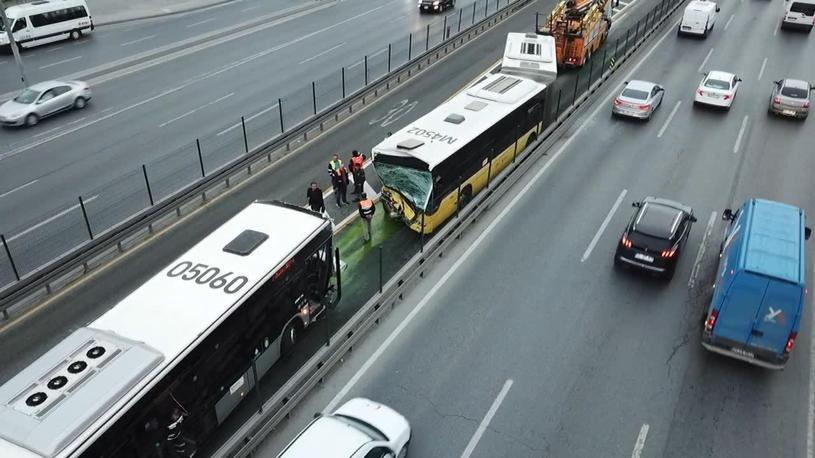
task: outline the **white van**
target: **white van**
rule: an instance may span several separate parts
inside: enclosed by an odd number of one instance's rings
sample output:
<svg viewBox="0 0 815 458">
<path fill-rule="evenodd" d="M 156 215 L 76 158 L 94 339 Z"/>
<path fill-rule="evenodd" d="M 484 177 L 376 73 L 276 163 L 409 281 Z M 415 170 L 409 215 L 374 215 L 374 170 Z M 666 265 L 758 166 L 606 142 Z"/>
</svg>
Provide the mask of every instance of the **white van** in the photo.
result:
<svg viewBox="0 0 815 458">
<path fill-rule="evenodd" d="M 715 2 L 703 0 L 692 0 L 686 7 L 681 21 L 679 25 L 678 34 L 682 34 L 697 35 L 705 37 L 713 29 L 718 13 L 720 9 Z"/>
<path fill-rule="evenodd" d="M 796 28 L 805 30 L 810 32 L 815 22 L 815 0 L 785 0 L 785 11 L 780 28 Z"/>
<path fill-rule="evenodd" d="M 94 25 L 85 0 L 38 0 L 31 3 L 8 7 L 6 13 L 16 42 L 23 47 L 31 47 L 68 38 L 76 40 L 80 38 L 84 32 L 93 31 Z M 7 47 L 9 43 L 4 24 L 0 20 L 0 47 Z"/>
</svg>

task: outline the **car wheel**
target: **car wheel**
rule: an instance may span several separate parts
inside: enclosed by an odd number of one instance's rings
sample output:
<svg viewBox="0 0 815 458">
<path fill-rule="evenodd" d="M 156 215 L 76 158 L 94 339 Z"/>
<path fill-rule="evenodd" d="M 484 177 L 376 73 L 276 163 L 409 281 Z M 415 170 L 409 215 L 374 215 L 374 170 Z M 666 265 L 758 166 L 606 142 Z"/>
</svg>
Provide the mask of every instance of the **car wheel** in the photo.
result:
<svg viewBox="0 0 815 458">
<path fill-rule="evenodd" d="M 70 34 L 70 39 L 73 40 L 78 40 L 82 35 L 81 31 L 77 30 L 73 30 Z"/>
<path fill-rule="evenodd" d="M 36 114 L 32 113 L 28 115 L 27 115 L 25 119 L 25 125 L 29 127 L 35 126 L 39 121 L 39 117 Z"/>
<path fill-rule="evenodd" d="M 398 454 L 398 458 L 403 458 L 407 457 L 410 443 L 410 438 L 399 452 Z"/>
<path fill-rule="evenodd" d="M 85 108 L 87 104 L 86 98 L 82 97 L 77 97 L 74 102 L 74 108 L 79 110 Z"/>
</svg>

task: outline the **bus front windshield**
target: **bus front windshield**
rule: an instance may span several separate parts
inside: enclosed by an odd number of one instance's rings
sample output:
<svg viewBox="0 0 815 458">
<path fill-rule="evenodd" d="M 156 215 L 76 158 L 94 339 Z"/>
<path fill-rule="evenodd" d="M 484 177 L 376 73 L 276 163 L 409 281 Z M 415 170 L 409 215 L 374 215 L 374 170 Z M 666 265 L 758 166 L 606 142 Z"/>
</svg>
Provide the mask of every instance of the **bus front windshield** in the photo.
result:
<svg viewBox="0 0 815 458">
<path fill-rule="evenodd" d="M 378 175 L 384 185 L 399 192 L 403 196 L 417 209 L 422 211 L 426 211 L 432 188 L 432 176 L 430 172 L 402 166 L 375 161 L 375 167 Z"/>
</svg>

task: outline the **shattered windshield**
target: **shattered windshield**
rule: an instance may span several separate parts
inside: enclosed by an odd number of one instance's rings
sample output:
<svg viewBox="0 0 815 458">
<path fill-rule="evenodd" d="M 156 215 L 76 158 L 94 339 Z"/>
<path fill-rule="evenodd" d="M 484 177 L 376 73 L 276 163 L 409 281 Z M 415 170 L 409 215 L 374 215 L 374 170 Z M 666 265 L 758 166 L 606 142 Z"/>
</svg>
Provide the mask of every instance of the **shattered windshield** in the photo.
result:
<svg viewBox="0 0 815 458">
<path fill-rule="evenodd" d="M 425 211 L 429 200 L 432 189 L 432 176 L 430 172 L 406 167 L 379 162 L 375 162 L 376 171 L 381 180 L 384 185 L 397 191 L 405 197 L 415 207 L 420 210 Z"/>
</svg>

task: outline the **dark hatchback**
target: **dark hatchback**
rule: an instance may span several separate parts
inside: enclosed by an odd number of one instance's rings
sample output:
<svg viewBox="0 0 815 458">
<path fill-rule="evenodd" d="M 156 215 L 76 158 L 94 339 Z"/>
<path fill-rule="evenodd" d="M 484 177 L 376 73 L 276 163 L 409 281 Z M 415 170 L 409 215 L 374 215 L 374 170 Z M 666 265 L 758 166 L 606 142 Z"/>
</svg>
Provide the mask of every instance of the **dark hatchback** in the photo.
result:
<svg viewBox="0 0 815 458">
<path fill-rule="evenodd" d="M 648 197 L 642 201 L 632 204 L 636 209 L 617 246 L 614 260 L 615 266 L 630 266 L 663 276 L 669 279 L 673 276 L 680 254 L 690 232 L 692 224 L 697 221 L 691 208 L 677 202 L 660 198 Z"/>
</svg>

